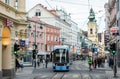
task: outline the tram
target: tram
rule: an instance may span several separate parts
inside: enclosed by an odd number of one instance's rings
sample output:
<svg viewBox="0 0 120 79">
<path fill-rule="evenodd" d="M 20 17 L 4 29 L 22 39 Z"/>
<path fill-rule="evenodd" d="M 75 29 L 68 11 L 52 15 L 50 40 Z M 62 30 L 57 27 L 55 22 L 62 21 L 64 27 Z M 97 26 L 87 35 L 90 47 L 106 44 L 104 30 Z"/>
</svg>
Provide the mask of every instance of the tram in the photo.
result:
<svg viewBox="0 0 120 79">
<path fill-rule="evenodd" d="M 65 45 L 61 45 L 59 46 L 55 46 L 53 47 L 52 58 L 53 67 L 53 71 L 69 71 L 70 64 L 69 61 L 69 47 Z"/>
</svg>

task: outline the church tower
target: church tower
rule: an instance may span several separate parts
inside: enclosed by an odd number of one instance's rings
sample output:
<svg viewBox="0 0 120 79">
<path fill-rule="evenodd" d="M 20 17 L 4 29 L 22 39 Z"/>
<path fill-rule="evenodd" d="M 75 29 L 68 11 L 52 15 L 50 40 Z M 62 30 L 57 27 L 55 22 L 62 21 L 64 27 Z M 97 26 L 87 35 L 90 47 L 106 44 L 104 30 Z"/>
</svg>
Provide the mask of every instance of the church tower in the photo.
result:
<svg viewBox="0 0 120 79">
<path fill-rule="evenodd" d="M 98 43 L 98 32 L 97 34 L 98 30 L 97 27 L 98 27 L 96 22 L 95 15 L 95 14 L 92 8 L 90 10 L 90 14 L 88 18 L 89 19 L 88 24 L 88 30 L 86 31 L 88 31 L 87 35 L 88 39 L 92 41 L 96 44 Z"/>
</svg>

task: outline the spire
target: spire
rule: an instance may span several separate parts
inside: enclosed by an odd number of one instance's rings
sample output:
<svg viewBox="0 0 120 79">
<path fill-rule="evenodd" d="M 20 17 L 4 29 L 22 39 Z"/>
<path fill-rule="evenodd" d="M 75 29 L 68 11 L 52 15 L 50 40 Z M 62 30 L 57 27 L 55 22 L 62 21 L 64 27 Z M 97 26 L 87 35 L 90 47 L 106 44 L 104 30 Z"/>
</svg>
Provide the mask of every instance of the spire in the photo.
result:
<svg viewBox="0 0 120 79">
<path fill-rule="evenodd" d="M 92 22 L 96 22 L 95 15 L 95 14 L 92 8 L 90 10 L 90 14 L 88 18 L 90 22 L 91 21 Z"/>
</svg>

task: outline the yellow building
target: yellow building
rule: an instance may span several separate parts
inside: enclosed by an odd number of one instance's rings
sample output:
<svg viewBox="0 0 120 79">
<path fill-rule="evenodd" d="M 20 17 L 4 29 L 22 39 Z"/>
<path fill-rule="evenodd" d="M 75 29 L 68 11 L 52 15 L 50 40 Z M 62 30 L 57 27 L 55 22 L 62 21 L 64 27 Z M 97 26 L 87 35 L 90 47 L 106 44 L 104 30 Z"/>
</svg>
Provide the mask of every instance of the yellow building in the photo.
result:
<svg viewBox="0 0 120 79">
<path fill-rule="evenodd" d="M 13 48 L 15 41 L 16 35 L 15 31 L 18 31 L 26 28 L 27 25 L 26 20 L 25 4 L 25 1 L 27 0 L 0 0 L 0 79 L 2 79 L 4 77 L 11 77 L 9 78 L 13 79 L 15 72 L 15 57 L 13 53 Z"/>
<path fill-rule="evenodd" d="M 89 18 L 88 27 L 88 32 L 87 36 L 89 40 L 90 40 L 95 44 L 93 45 L 97 45 L 96 46 L 98 50 L 98 56 L 104 56 L 104 52 L 105 54 L 104 49 L 104 42 L 99 42 L 98 39 L 98 26 L 96 22 L 95 15 L 95 14 L 92 8 L 90 10 L 90 14 L 88 18 Z M 103 40 L 103 33 L 101 36 L 101 40 Z M 92 47 L 94 48 L 94 46 Z"/>
</svg>

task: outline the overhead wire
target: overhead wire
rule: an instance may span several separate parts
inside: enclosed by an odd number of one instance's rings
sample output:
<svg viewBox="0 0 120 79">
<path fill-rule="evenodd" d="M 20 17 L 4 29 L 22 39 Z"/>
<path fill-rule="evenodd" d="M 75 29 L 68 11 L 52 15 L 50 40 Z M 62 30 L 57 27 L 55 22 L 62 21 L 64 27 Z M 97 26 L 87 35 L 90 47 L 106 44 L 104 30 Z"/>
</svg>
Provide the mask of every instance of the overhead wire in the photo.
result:
<svg viewBox="0 0 120 79">
<path fill-rule="evenodd" d="M 53 8 L 52 7 L 47 0 L 45 0 L 45 1 L 52 10 Z"/>
<path fill-rule="evenodd" d="M 77 3 L 65 1 L 59 1 L 55 0 L 56 1 L 54 2 L 59 2 L 69 4 L 75 5 L 88 6 L 89 11 L 90 10 L 90 6 L 93 6 L 91 5 L 90 4 L 90 0 L 88 0 L 88 4 Z M 45 1 L 52 10 L 54 8 L 49 4 L 50 3 L 46 0 Z M 82 26 L 84 26 L 88 20 L 88 17 L 84 22 Z M 102 16 L 98 18 L 100 18 L 100 21 L 98 25 L 102 24 L 101 23 Z M 98 7 L 102 7 L 100 6 L 95 6 Z M 55 1 L 53 0 L 51 0 L 51 1 Z"/>
<path fill-rule="evenodd" d="M 51 0 L 52 1 L 64 3 L 69 4 L 76 5 L 89 6 L 91 5 L 88 4 L 76 3 L 73 2 L 63 1 Z M 101 6 L 96 6 L 95 4 L 95 7 L 103 7 Z"/>
</svg>

